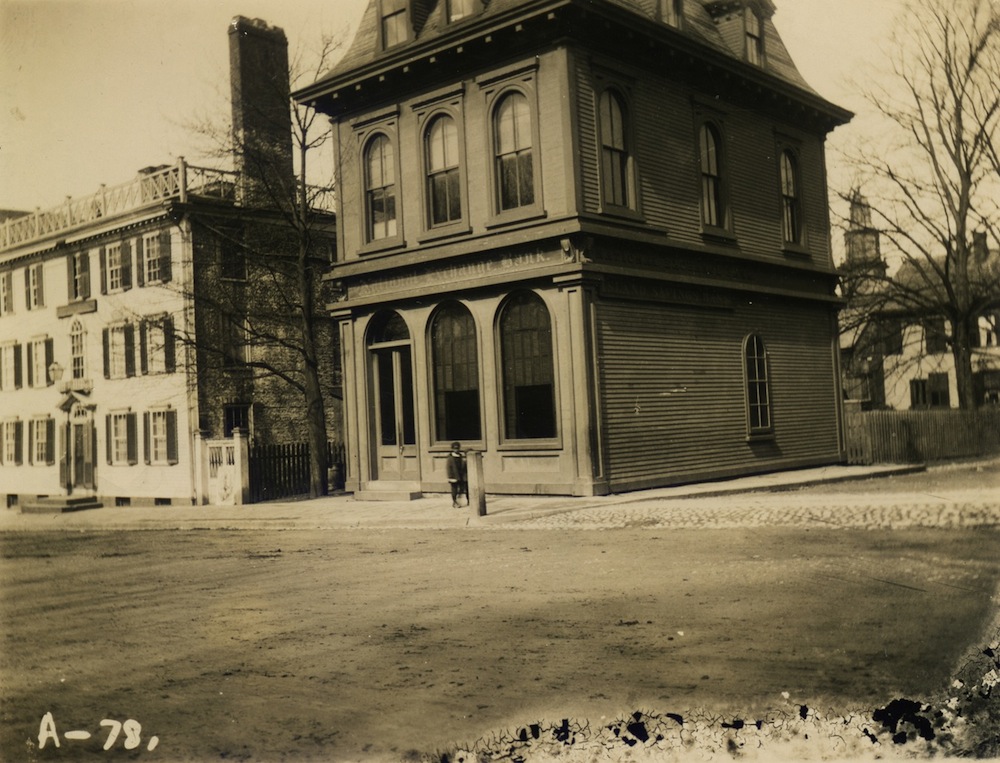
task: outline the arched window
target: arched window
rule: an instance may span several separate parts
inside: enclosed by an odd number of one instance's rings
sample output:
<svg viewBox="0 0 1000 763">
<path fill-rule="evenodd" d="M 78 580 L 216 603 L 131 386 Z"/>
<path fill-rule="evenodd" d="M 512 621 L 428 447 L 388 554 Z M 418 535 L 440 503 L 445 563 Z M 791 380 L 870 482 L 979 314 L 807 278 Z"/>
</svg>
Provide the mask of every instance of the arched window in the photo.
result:
<svg viewBox="0 0 1000 763">
<path fill-rule="evenodd" d="M 449 115 L 439 115 L 433 119 L 425 134 L 425 145 L 427 176 L 427 188 L 430 224 L 434 226 L 455 222 L 461 219 L 462 215 L 458 133 L 455 121 Z"/>
<path fill-rule="evenodd" d="M 82 379 L 86 377 L 85 334 L 82 324 L 79 320 L 74 320 L 70 331 L 72 379 Z"/>
<path fill-rule="evenodd" d="M 780 176 L 783 212 L 783 236 L 786 243 L 801 244 L 801 219 L 797 163 L 794 154 L 788 150 L 781 152 L 780 161 Z"/>
<path fill-rule="evenodd" d="M 476 329 L 473 317 L 467 308 L 456 303 L 441 307 L 434 315 L 431 325 L 431 340 L 436 426 L 435 430 L 437 441 L 480 440 L 481 434 L 480 399 Z"/>
<path fill-rule="evenodd" d="M 620 95 L 612 90 L 606 90 L 601 95 L 599 109 L 602 150 L 602 167 L 603 199 L 606 204 L 624 207 L 631 206 L 631 198 L 629 176 L 629 153 L 626 110 Z"/>
<path fill-rule="evenodd" d="M 531 205 L 534 201 L 533 155 L 531 114 L 527 98 L 518 91 L 504 96 L 496 110 L 494 119 L 495 155 L 498 201 L 500 211 Z"/>
<path fill-rule="evenodd" d="M 721 144 L 720 136 L 716 127 L 710 123 L 704 123 L 701 127 L 699 133 L 701 177 L 702 181 L 701 198 L 704 225 L 719 228 L 725 227 L 726 219 L 723 191 Z"/>
<path fill-rule="evenodd" d="M 748 424 L 749 435 L 769 433 L 772 429 L 771 410 L 771 400 L 768 369 L 767 354 L 763 340 L 758 335 L 752 334 L 745 338 L 743 346 Z"/>
<path fill-rule="evenodd" d="M 503 307 L 499 322 L 501 360 L 503 378 L 504 435 L 509 439 L 551 438 L 556 436 L 555 392 L 551 320 L 544 302 L 532 292 L 521 292 L 510 298 Z"/>
<path fill-rule="evenodd" d="M 367 238 L 369 242 L 396 236 L 397 230 L 394 153 L 389 138 L 380 134 L 370 141 L 365 152 L 365 171 Z"/>
</svg>

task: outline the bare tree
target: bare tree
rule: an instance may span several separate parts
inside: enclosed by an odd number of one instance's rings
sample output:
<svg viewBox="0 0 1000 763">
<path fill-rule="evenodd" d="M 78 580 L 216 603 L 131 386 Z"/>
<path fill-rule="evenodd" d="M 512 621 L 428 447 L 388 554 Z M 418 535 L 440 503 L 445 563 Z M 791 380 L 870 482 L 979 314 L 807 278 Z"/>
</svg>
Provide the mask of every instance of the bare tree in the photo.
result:
<svg viewBox="0 0 1000 763">
<path fill-rule="evenodd" d="M 853 308 L 849 318 L 860 323 L 877 316 L 896 315 L 913 322 L 944 319 L 950 328 L 945 337 L 955 363 L 959 407 L 976 408 L 973 355 L 978 337 L 977 320 L 1000 305 L 1000 269 L 995 249 L 1000 233 L 1000 160 L 998 156 L 998 126 L 1000 119 L 1000 9 L 995 0 L 911 0 L 899 20 L 886 75 L 863 92 L 878 119 L 878 129 L 865 137 L 865 144 L 847 156 L 856 174 L 855 188 L 839 194 L 844 200 L 856 199 L 856 188 L 862 187 L 871 209 L 870 227 L 878 231 L 889 259 L 889 268 L 872 267 L 871 260 L 849 258 L 844 270 L 845 294 Z"/>
<path fill-rule="evenodd" d="M 236 171 L 232 206 L 197 212 L 191 218 L 202 234 L 195 237 L 195 276 L 189 296 L 198 317 L 194 333 L 177 335 L 177 339 L 192 346 L 198 354 L 199 388 L 213 395 L 245 396 L 251 387 L 255 398 L 268 396 L 274 409 L 282 410 L 282 400 L 298 399 L 299 405 L 289 404 L 282 414 L 299 407 L 305 414 L 291 426 L 301 435 L 303 424 L 310 449 L 310 497 L 327 494 L 327 398 L 339 395 L 335 328 L 324 306 L 322 275 L 333 259 L 334 236 L 332 160 L 329 179 L 314 182 L 311 161 L 331 140 L 330 126 L 313 108 L 290 101 L 290 86 L 311 82 L 328 69 L 340 45 L 333 37 L 325 37 L 307 67 L 301 54 L 289 62 L 283 32 L 243 19 L 236 19 L 231 34 L 277 34 L 281 44 L 234 53 L 231 47 L 233 118 L 231 126 L 203 120 L 187 126 L 212 145 L 211 153 L 220 161 L 231 159 Z M 247 74 L 239 57 L 264 59 L 245 64 L 255 68 Z"/>
</svg>

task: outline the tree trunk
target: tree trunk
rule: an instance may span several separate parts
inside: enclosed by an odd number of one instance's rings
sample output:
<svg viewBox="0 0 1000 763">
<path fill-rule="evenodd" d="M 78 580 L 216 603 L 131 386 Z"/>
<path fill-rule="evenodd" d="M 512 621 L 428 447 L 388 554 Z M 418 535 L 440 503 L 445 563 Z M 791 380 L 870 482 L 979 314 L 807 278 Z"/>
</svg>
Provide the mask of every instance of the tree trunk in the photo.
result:
<svg viewBox="0 0 1000 763">
<path fill-rule="evenodd" d="M 972 362 L 972 352 L 971 331 L 968 321 L 962 319 L 952 320 L 952 352 L 955 369 L 959 408 L 966 410 L 972 410 L 978 408 L 979 402 L 976 398 Z"/>
</svg>

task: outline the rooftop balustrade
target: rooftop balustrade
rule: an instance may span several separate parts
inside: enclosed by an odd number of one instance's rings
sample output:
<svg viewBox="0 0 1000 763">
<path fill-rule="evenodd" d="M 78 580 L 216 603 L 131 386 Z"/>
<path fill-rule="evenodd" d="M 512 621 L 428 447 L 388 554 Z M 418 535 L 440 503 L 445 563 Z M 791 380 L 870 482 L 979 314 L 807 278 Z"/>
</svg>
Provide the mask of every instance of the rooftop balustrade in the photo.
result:
<svg viewBox="0 0 1000 763">
<path fill-rule="evenodd" d="M 61 234 L 66 234 L 99 221 L 130 213 L 174 199 L 184 202 L 194 198 L 236 202 L 238 173 L 188 165 L 181 156 L 175 165 L 147 168 L 130 181 L 116 186 L 101 186 L 101 191 L 86 197 L 75 199 L 68 197 L 65 203 L 46 210 L 37 209 L 23 215 L 9 218 L 0 224 L 0 252 L 25 244 Z"/>
</svg>

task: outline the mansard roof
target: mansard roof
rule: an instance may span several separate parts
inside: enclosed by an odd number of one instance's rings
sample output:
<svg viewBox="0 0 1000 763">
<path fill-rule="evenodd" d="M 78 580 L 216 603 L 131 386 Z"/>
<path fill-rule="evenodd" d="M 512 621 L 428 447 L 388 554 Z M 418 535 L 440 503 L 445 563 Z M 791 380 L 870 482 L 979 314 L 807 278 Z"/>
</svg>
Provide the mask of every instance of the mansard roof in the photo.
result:
<svg viewBox="0 0 1000 763">
<path fill-rule="evenodd" d="M 352 43 L 346 53 L 326 76 L 295 94 L 300 100 L 307 100 L 350 79 L 354 75 L 373 68 L 390 67 L 408 56 L 466 33 L 482 32 L 483 28 L 515 20 L 522 14 L 576 7 L 589 13 L 623 10 L 634 14 L 637 22 L 657 22 L 667 27 L 659 18 L 657 7 L 663 0 L 479 0 L 483 8 L 472 17 L 450 25 L 446 19 L 446 0 L 404 0 L 410 12 L 411 36 L 407 42 L 382 50 L 379 40 L 379 0 L 369 0 Z M 722 20 L 742 12 L 744 7 L 752 7 L 762 20 L 766 50 L 765 72 L 814 98 L 819 97 L 799 73 L 772 20 L 776 8 L 770 0 L 682 0 L 683 20 L 678 29 L 670 28 L 669 34 L 676 34 L 731 59 L 742 61 L 743 35 L 724 34 Z"/>
</svg>

